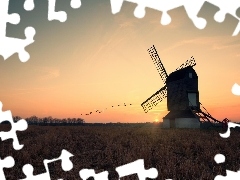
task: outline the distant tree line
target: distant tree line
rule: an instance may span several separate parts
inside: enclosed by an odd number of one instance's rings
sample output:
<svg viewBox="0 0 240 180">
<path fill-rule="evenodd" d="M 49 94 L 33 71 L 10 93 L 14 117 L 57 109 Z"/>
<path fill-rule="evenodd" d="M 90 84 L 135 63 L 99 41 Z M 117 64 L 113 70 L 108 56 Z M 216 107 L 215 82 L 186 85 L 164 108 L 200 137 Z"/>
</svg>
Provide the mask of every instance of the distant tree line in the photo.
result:
<svg viewBox="0 0 240 180">
<path fill-rule="evenodd" d="M 27 121 L 28 125 L 50 126 L 74 126 L 78 125 L 91 126 L 110 126 L 129 127 L 143 127 L 150 126 L 148 127 L 155 126 L 161 126 L 162 123 L 143 122 L 139 123 L 123 123 L 119 122 L 115 123 L 116 122 L 102 123 L 87 123 L 81 118 L 54 118 L 51 116 L 41 118 L 36 116 L 26 117 L 28 118 L 23 118 L 19 116 L 13 116 L 13 121 L 16 122 L 22 119 L 24 119 Z M 3 121 L 2 124 L 8 124 L 10 123 L 6 120 L 7 121 Z"/>
<path fill-rule="evenodd" d="M 83 125 L 85 123 L 84 119 L 80 118 L 64 118 L 62 119 L 58 118 L 54 118 L 50 116 L 46 117 L 40 118 L 36 116 L 30 116 L 32 117 L 24 118 L 30 126 L 31 125 L 46 125 L 44 126 L 51 125 L 55 126 L 53 125 L 59 126 L 64 125 L 62 126 L 69 125 Z M 13 121 L 16 122 L 21 119 L 24 119 L 19 116 L 13 116 Z"/>
</svg>

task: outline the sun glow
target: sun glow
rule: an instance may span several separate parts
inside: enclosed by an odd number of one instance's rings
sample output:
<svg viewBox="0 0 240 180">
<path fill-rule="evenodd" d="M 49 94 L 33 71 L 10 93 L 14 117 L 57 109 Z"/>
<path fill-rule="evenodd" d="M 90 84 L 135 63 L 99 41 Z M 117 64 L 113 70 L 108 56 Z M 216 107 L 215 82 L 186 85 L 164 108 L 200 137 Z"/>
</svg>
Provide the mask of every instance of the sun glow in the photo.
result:
<svg viewBox="0 0 240 180">
<path fill-rule="evenodd" d="M 155 119 L 154 122 L 159 122 L 159 119 Z"/>
</svg>

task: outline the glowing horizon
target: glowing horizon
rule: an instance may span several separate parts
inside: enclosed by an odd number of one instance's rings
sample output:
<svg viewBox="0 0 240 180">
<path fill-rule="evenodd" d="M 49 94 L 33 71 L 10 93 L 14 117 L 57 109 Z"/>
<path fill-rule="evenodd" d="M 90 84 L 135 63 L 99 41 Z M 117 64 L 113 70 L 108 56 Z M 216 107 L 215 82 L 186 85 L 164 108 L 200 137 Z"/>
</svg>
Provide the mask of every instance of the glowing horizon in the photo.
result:
<svg viewBox="0 0 240 180">
<path fill-rule="evenodd" d="M 68 18 L 65 23 L 55 22 L 48 22 L 46 15 L 46 2 L 36 4 L 37 9 L 31 12 L 22 12 L 20 1 L 10 5 L 10 11 L 19 13 L 23 17 L 20 25 L 8 25 L 7 34 L 14 37 L 24 38 L 24 27 L 30 24 L 36 28 L 35 43 L 26 48 L 32 58 L 26 63 L 21 63 L 16 54 L 5 61 L 1 58 L 0 64 L 1 82 L 3 86 L 0 90 L 0 101 L 2 101 L 4 110 L 10 109 L 14 115 L 18 115 L 24 118 L 34 115 L 41 117 L 51 116 L 56 118 L 77 117 L 83 118 L 87 122 L 154 122 L 157 118 L 160 122 L 167 113 L 166 99 L 146 114 L 140 105 L 144 101 L 164 85 L 147 51 L 148 47 L 155 46 L 168 74 L 172 72 L 193 55 L 197 64 L 194 68 L 198 76 L 200 101 L 213 117 L 220 120 L 227 118 L 233 121 L 240 121 L 240 105 L 239 96 L 234 96 L 231 91 L 232 85 L 239 81 L 240 73 L 239 69 L 240 65 L 239 57 L 240 35 L 232 37 L 232 31 L 237 23 L 233 17 L 227 16 L 225 22 L 219 24 L 212 19 L 217 8 L 209 5 L 198 14 L 208 20 L 207 27 L 203 30 L 196 29 L 182 8 L 170 11 L 172 21 L 170 25 L 164 26 L 160 24 L 161 13 L 148 10 L 144 19 L 138 19 L 133 16 L 134 5 L 130 3 L 124 3 L 121 12 L 115 15 L 111 14 L 110 2 L 105 0 L 100 2 L 88 1 L 82 1 L 82 8 L 76 10 L 68 9 L 69 2 L 59 1 L 56 8 L 67 10 Z M 93 113 L 87 116 L 83 115 L 95 110 L 105 110 L 104 113 Z M 124 106 L 124 103 L 133 105 Z"/>
</svg>

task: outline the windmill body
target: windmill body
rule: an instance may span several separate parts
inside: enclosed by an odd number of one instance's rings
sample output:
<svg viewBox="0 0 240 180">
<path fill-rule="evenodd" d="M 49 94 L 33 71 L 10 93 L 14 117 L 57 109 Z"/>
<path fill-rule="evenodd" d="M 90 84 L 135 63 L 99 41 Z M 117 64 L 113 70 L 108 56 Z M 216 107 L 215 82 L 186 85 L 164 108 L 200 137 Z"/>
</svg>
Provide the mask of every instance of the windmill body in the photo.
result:
<svg viewBox="0 0 240 180">
<path fill-rule="evenodd" d="M 192 57 L 184 63 L 174 72 L 169 75 L 167 73 L 154 46 L 152 46 L 148 51 L 165 85 L 156 92 L 145 101 L 141 105 L 146 113 L 150 110 L 165 98 L 167 97 L 167 107 L 169 112 L 163 119 L 163 127 L 168 128 L 200 128 L 200 122 L 199 118 L 193 111 L 193 109 L 200 109 L 199 97 L 198 84 L 198 76 L 193 68 L 196 64 L 194 58 Z"/>
<path fill-rule="evenodd" d="M 180 110 L 185 110 L 189 109 L 189 106 L 199 107 L 199 102 L 198 81 L 198 77 L 193 67 L 189 66 L 187 67 L 174 72 L 169 75 L 166 81 L 167 89 L 167 107 L 169 111 Z"/>
<path fill-rule="evenodd" d="M 195 71 L 192 66 L 188 66 L 184 68 L 176 71 L 172 73 L 168 76 L 166 80 L 167 92 L 167 107 L 169 112 L 163 119 L 163 127 L 168 128 L 200 128 L 200 124 L 199 119 L 191 110 L 191 108 L 198 109 L 200 108 L 199 98 L 198 83 L 198 77 Z"/>
</svg>

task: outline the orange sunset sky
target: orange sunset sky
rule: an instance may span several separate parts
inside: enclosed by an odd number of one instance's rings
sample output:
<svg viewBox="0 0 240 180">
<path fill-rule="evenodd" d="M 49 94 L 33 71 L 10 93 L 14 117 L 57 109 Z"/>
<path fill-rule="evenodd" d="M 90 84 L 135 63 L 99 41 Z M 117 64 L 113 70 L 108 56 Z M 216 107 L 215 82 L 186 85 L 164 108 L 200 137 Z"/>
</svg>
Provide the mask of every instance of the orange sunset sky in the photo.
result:
<svg viewBox="0 0 240 180">
<path fill-rule="evenodd" d="M 162 12 L 147 9 L 145 18 L 137 19 L 133 14 L 135 4 L 125 2 L 119 14 L 112 15 L 110 1 L 106 0 L 97 1 L 91 0 L 82 0 L 82 6 L 78 9 L 72 9 L 68 0 L 57 0 L 56 9 L 66 11 L 68 15 L 67 21 L 63 23 L 56 21 L 49 22 L 47 18 L 47 1 L 35 1 L 35 9 L 31 12 L 25 12 L 23 8 L 24 0 L 10 1 L 9 13 L 19 13 L 22 21 L 17 25 L 7 24 L 7 36 L 25 39 L 24 30 L 27 26 L 32 26 L 36 29 L 35 42 L 26 48 L 31 57 L 26 63 L 21 63 L 16 53 L 5 61 L 0 57 L 0 100 L 3 104 L 3 110 L 11 110 L 14 115 L 18 115 L 24 118 L 34 115 L 41 117 L 50 116 L 59 118 L 72 117 L 81 117 L 87 122 L 152 122 L 157 119 L 161 121 L 167 113 L 166 100 L 160 103 L 148 113 L 144 113 L 140 104 L 162 87 L 163 83 L 147 51 L 148 47 L 155 46 L 168 74 L 172 72 L 193 55 L 197 64 L 194 68 L 198 74 L 200 103 L 216 118 L 221 120 L 226 117 L 233 121 L 240 121 L 240 97 L 232 95 L 231 90 L 234 83 L 240 84 L 240 35 L 232 37 L 233 32 L 239 21 L 228 14 L 224 23 L 218 23 L 212 18 L 219 8 L 205 3 L 198 16 L 205 18 L 208 22 L 206 28 L 202 30 L 197 29 L 187 16 L 183 7 L 168 12 L 172 18 L 171 24 L 164 26 L 160 24 Z M 97 110 L 104 110 L 104 113 L 94 113 L 88 116 L 84 114 Z"/>
</svg>

